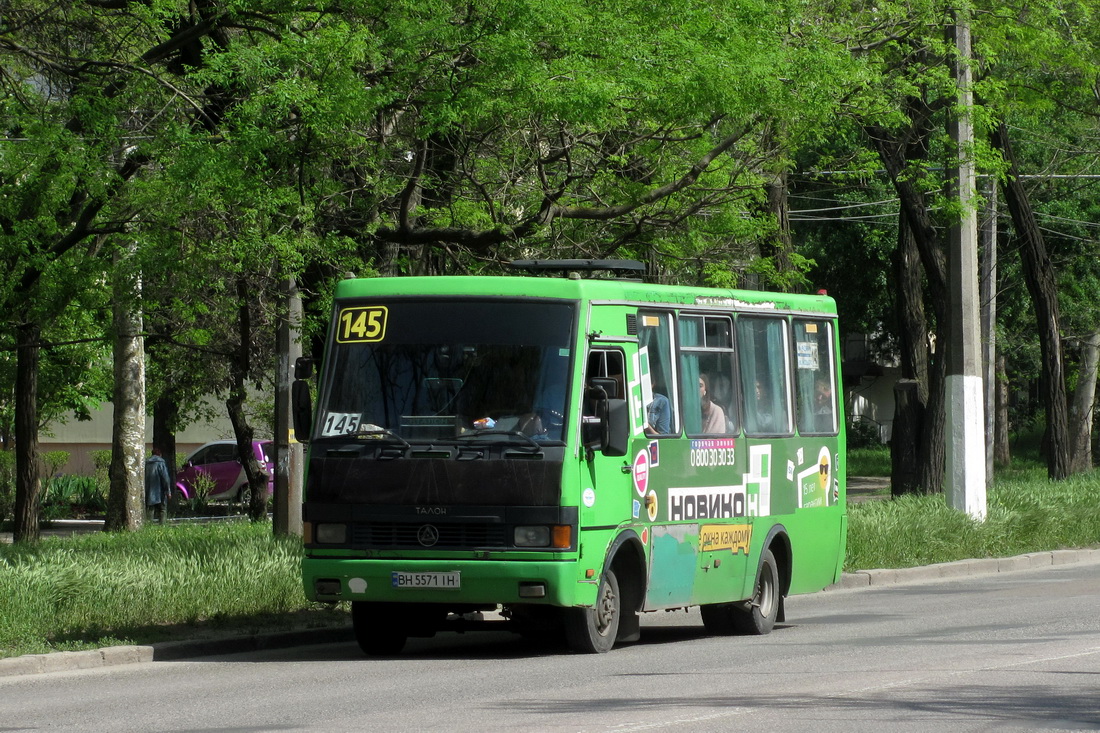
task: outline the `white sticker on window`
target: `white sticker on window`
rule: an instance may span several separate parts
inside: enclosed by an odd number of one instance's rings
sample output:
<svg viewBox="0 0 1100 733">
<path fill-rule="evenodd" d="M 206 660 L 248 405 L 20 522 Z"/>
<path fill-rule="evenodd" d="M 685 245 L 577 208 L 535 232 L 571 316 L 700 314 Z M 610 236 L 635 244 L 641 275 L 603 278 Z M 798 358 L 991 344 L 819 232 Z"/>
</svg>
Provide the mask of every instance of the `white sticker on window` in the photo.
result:
<svg viewBox="0 0 1100 733">
<path fill-rule="evenodd" d="M 358 430 L 361 418 L 360 413 L 341 413 L 331 412 L 326 415 L 321 431 L 321 436 L 333 436 L 354 433 Z"/>
</svg>

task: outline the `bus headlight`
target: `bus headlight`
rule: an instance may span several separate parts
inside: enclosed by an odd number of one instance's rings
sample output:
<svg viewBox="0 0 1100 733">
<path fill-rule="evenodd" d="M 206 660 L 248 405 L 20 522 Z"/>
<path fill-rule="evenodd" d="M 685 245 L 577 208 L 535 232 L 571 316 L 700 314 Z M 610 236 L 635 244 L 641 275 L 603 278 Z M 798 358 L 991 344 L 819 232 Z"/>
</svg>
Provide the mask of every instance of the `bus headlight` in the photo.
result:
<svg viewBox="0 0 1100 733">
<path fill-rule="evenodd" d="M 516 526 L 514 530 L 514 545 L 521 547 L 548 547 L 550 544 L 550 526 L 541 525 L 543 526 Z"/>
<path fill-rule="evenodd" d="M 550 547 L 556 549 L 569 549 L 572 544 L 572 527 L 568 525 L 531 525 L 529 526 L 516 526 L 514 530 L 514 545 L 518 547 Z"/>
<path fill-rule="evenodd" d="M 345 524 L 325 523 L 315 525 L 314 531 L 315 542 L 321 544 L 344 544 L 347 540 L 347 528 Z"/>
</svg>

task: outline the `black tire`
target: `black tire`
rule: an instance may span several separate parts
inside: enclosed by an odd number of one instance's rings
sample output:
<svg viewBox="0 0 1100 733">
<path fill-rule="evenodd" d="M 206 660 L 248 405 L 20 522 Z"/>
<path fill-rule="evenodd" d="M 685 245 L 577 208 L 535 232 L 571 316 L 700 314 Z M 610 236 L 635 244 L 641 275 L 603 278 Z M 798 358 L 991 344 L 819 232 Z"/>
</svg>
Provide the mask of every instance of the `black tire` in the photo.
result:
<svg viewBox="0 0 1100 733">
<path fill-rule="evenodd" d="M 604 572 L 598 591 L 596 603 L 593 608 L 575 608 L 565 609 L 565 628 L 567 641 L 571 649 L 580 653 L 606 653 L 612 649 L 616 640 L 622 614 L 622 600 L 617 579 L 614 572 L 609 569 Z"/>
<path fill-rule="evenodd" d="M 768 550 L 764 554 L 752 597 L 749 601 L 741 602 L 703 605 L 700 610 L 704 626 L 709 633 L 720 635 L 766 635 L 773 629 L 777 619 L 781 602 L 781 596 L 778 567 L 772 551 Z"/>
<path fill-rule="evenodd" d="M 384 604 L 353 601 L 351 610 L 354 633 L 360 649 L 369 656 L 392 656 L 401 652 L 407 642 L 408 632 L 400 616 Z"/>
</svg>

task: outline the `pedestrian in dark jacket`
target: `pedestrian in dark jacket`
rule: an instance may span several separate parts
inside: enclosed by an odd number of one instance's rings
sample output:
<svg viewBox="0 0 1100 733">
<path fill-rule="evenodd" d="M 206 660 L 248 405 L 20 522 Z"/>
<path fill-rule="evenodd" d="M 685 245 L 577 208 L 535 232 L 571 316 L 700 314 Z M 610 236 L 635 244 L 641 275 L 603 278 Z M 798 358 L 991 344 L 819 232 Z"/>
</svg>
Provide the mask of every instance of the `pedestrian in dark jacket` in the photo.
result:
<svg viewBox="0 0 1100 733">
<path fill-rule="evenodd" d="M 163 524 L 166 520 L 168 503 L 170 495 L 170 478 L 166 463 L 159 448 L 153 447 L 151 456 L 145 462 L 145 497 L 148 516 L 150 520 L 159 514 L 159 522 Z"/>
</svg>

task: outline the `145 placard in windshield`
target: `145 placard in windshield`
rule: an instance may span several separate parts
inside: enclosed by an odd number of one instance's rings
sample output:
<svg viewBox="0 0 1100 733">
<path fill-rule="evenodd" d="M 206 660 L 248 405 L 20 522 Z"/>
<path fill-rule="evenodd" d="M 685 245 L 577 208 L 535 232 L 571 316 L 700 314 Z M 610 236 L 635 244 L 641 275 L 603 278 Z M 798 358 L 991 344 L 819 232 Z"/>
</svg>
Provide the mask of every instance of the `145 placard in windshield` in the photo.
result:
<svg viewBox="0 0 1100 733">
<path fill-rule="evenodd" d="M 388 311 L 385 306 L 367 306 L 365 307 L 348 307 L 341 310 L 338 319 L 336 339 L 338 343 L 359 343 L 378 342 L 384 340 Z"/>
</svg>

